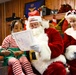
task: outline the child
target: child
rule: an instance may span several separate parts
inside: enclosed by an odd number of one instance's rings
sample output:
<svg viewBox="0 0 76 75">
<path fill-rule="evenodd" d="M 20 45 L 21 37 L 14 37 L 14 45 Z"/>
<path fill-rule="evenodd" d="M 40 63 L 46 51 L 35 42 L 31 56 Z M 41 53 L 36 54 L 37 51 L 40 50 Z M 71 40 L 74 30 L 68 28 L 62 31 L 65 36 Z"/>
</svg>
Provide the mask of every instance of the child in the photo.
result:
<svg viewBox="0 0 76 75">
<path fill-rule="evenodd" d="M 14 75 L 25 75 L 22 70 L 23 69 L 26 73 L 26 75 L 35 75 L 32 70 L 30 62 L 29 62 L 24 54 L 23 55 L 24 52 L 19 50 L 17 45 L 13 37 L 12 38 L 12 33 L 18 32 L 23 30 L 24 26 L 24 24 L 20 21 L 22 20 L 14 20 L 11 25 L 11 34 L 6 37 L 3 41 L 2 45 L 2 49 L 3 48 L 8 50 L 3 50 L 0 52 L 6 56 L 7 55 L 9 56 L 7 56 L 8 60 L 8 65 L 12 65 L 12 67 Z M 11 56 L 10 51 L 9 47 L 10 49 L 11 47 L 11 52 L 15 52 L 13 53 L 15 54 Z M 13 50 L 14 50 L 15 51 L 13 51 Z M 6 53 L 7 51 L 7 54 Z"/>
<path fill-rule="evenodd" d="M 68 11 L 65 16 L 66 20 L 67 20 L 71 27 L 67 29 L 64 33 L 64 43 L 65 53 L 66 59 L 67 57 L 67 62 L 70 66 L 70 74 L 72 75 L 76 75 L 76 10 L 71 10 L 73 11 Z"/>
</svg>

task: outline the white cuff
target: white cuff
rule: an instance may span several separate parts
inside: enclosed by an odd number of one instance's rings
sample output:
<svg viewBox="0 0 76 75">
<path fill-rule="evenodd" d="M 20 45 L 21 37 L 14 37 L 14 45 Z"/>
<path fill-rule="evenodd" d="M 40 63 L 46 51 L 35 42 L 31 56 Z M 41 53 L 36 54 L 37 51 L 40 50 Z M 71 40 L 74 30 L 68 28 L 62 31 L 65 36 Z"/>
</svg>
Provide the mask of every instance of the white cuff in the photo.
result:
<svg viewBox="0 0 76 75">
<path fill-rule="evenodd" d="M 76 45 L 71 45 L 67 47 L 66 50 L 65 55 L 68 60 L 72 60 L 75 59 L 74 52 L 76 52 Z"/>
</svg>

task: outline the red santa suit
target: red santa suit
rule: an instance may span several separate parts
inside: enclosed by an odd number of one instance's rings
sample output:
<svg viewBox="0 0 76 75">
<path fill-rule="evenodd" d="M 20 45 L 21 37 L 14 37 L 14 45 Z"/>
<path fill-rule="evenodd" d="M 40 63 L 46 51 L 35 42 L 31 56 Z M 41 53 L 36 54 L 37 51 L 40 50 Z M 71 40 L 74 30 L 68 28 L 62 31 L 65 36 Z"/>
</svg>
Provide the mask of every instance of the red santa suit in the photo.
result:
<svg viewBox="0 0 76 75">
<path fill-rule="evenodd" d="M 68 61 L 68 63 L 70 66 L 70 71 L 71 75 L 76 75 L 76 59 L 74 54 L 76 51 L 76 31 L 73 30 L 73 28 L 70 28 L 66 30 L 64 34 L 64 43 L 65 51 L 65 55 Z"/>
<path fill-rule="evenodd" d="M 38 72 L 39 70 L 40 74 L 45 75 L 66 75 L 66 71 L 64 65 L 65 63 L 66 65 L 66 60 L 64 56 L 62 54 L 64 51 L 63 52 L 64 48 L 64 47 L 62 39 L 58 31 L 54 29 L 50 28 L 49 29 L 49 24 L 45 21 L 40 22 L 42 23 L 42 32 L 39 33 L 38 31 L 38 35 L 33 35 L 35 39 L 35 43 L 39 45 L 40 47 L 40 52 L 35 52 L 36 54 L 37 60 L 33 60 L 31 61 L 32 65 L 37 69 Z M 34 19 L 35 18 L 35 19 L 40 21 L 40 17 L 38 20 L 38 17 L 34 16 L 36 17 L 34 17 L 28 18 L 28 20 L 32 18 Z M 28 22 L 27 29 L 29 25 L 29 24 Z"/>
</svg>

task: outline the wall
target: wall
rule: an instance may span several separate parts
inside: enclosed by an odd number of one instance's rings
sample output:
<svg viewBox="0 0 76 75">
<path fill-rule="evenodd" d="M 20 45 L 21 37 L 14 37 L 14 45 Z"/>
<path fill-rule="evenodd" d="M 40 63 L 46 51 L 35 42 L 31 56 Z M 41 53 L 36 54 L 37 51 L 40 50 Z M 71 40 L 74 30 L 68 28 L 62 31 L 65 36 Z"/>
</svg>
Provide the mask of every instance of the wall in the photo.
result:
<svg viewBox="0 0 76 75">
<path fill-rule="evenodd" d="M 1 13 L 2 15 L 1 11 L 0 9 L 0 45 L 2 41 L 1 42 L 2 38 L 2 17 Z M 1 10 L 1 5 L 0 8 Z"/>
<path fill-rule="evenodd" d="M 35 0 L 11 0 L 11 1 L 4 3 L 0 4 L 0 46 L 2 42 L 5 37 L 11 33 L 10 27 L 9 23 L 10 25 L 10 22 L 6 22 L 6 18 L 9 17 L 11 17 L 13 12 L 14 13 L 15 13 L 17 17 L 23 18 L 24 14 L 24 7 L 25 3 L 30 3 L 28 2 L 37 1 Z"/>
<path fill-rule="evenodd" d="M 61 5 L 61 4 L 65 4 L 66 3 L 71 5 L 73 9 L 76 9 L 76 0 L 45 0 L 46 2 L 45 3 L 48 8 L 55 9 L 59 9 Z"/>
<path fill-rule="evenodd" d="M 5 37 L 9 34 L 10 34 L 11 30 L 10 32 L 10 27 L 9 22 L 6 22 L 6 18 L 12 16 L 12 12 L 13 13 L 17 14 L 15 15 L 22 18 L 24 15 L 24 7 L 25 3 L 27 3 L 32 2 L 37 0 L 11 0 L 11 1 L 4 3 L 0 4 L 0 46 L 2 42 Z M 59 9 L 61 5 L 62 4 L 67 3 L 71 5 L 73 9 L 76 9 L 76 0 L 45 0 L 45 5 L 50 9 Z"/>
</svg>

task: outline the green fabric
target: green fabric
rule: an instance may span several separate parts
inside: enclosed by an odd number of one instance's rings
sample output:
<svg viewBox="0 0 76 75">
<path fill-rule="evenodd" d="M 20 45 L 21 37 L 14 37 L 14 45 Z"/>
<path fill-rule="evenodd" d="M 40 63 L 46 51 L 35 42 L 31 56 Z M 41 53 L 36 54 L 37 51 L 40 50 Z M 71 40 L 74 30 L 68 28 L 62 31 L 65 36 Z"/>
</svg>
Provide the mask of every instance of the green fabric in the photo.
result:
<svg viewBox="0 0 76 75">
<path fill-rule="evenodd" d="M 0 56 L 3 56 L 3 54 L 1 54 L 1 51 L 5 49 L 3 48 L 1 48 L 0 51 Z"/>
<path fill-rule="evenodd" d="M 16 57 L 16 55 L 15 57 L 13 52 L 16 51 L 20 51 L 20 49 L 18 48 L 9 48 L 7 49 L 11 52 L 10 55 L 6 56 L 4 56 L 4 61 L 3 65 L 6 66 L 8 65 L 8 60 L 12 57 L 14 57 L 18 59 L 22 56 L 26 56 L 27 58 L 26 53 L 26 51 L 24 51 L 24 54 L 22 54 Z M 1 55 L 1 51 L 4 49 L 1 49 L 0 52 Z"/>
</svg>

